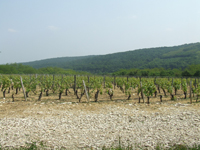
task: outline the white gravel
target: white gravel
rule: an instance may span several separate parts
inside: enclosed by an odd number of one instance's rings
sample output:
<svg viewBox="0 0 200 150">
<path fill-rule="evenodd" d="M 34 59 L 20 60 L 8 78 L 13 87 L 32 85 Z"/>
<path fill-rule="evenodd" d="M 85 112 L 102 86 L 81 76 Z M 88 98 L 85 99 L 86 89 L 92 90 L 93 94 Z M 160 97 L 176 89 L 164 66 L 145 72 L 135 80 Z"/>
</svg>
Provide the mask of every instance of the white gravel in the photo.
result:
<svg viewBox="0 0 200 150">
<path fill-rule="evenodd" d="M 158 144 L 163 147 L 167 148 L 175 144 L 182 144 L 190 146 L 197 144 L 200 144 L 200 111 L 194 110 L 187 110 L 187 105 L 177 104 L 170 107 L 162 107 L 162 110 L 156 111 L 144 111 L 131 104 L 126 107 L 119 107 L 116 105 L 110 106 L 106 106 L 98 111 L 87 111 L 70 109 L 62 110 L 57 110 L 55 109 L 47 111 L 40 111 L 30 116 L 24 118 L 22 117 L 5 117 L 0 119 L 0 145 L 3 147 L 16 147 L 23 146 L 27 143 L 35 142 L 40 143 L 42 140 L 50 149 L 55 149 L 63 147 L 69 149 L 90 149 L 91 147 L 95 149 L 100 149 L 104 146 L 109 147 L 118 145 L 120 136 L 121 145 L 126 146 L 131 145 L 135 148 L 140 148 L 154 149 Z M 65 103 L 65 105 L 74 105 Z"/>
</svg>

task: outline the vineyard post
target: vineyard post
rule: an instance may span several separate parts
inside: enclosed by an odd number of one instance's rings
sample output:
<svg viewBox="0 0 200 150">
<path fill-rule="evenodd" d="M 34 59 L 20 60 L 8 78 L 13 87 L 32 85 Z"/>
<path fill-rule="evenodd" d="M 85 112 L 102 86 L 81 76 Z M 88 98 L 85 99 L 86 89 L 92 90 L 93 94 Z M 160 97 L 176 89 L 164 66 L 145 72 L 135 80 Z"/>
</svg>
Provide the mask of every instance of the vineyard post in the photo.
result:
<svg viewBox="0 0 200 150">
<path fill-rule="evenodd" d="M 106 78 L 104 74 L 104 89 L 105 87 L 105 78 Z"/>
<path fill-rule="evenodd" d="M 74 75 L 74 95 L 76 95 L 75 90 L 76 92 L 76 75 Z"/>
<path fill-rule="evenodd" d="M 114 89 L 115 89 L 116 77 L 115 75 L 114 78 Z"/>
<path fill-rule="evenodd" d="M 88 103 L 89 101 L 89 96 L 88 95 L 86 86 L 84 81 L 83 79 L 83 83 L 86 95 L 87 99 Z"/>
<path fill-rule="evenodd" d="M 88 94 L 89 92 L 89 88 L 90 76 L 88 76 L 88 88 L 87 86 L 88 90 Z"/>
<path fill-rule="evenodd" d="M 190 104 L 192 104 L 192 79 L 190 79 Z"/>
<path fill-rule="evenodd" d="M 173 94 L 173 89 L 174 85 L 173 87 L 174 79 L 173 77 L 172 79 L 172 83 L 171 84 L 172 88 L 172 92 Z M 175 89 L 175 88 L 174 87 L 174 89 Z M 175 94 L 176 94 L 176 93 L 175 92 Z"/>
<path fill-rule="evenodd" d="M 129 81 L 129 77 L 127 75 L 127 83 Z"/>
<path fill-rule="evenodd" d="M 37 73 L 35 76 L 37 80 Z"/>
<path fill-rule="evenodd" d="M 22 78 L 20 75 L 20 79 L 23 91 L 25 100 L 27 101 L 25 92 L 23 83 Z"/>
</svg>

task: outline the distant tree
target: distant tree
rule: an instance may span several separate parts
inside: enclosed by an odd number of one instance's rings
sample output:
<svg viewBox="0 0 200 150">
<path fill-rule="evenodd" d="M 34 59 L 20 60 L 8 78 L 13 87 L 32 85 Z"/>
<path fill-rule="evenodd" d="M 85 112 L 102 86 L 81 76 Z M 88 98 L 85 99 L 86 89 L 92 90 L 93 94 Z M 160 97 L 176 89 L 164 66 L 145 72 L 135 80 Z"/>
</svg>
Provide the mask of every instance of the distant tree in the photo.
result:
<svg viewBox="0 0 200 150">
<path fill-rule="evenodd" d="M 194 76 L 199 77 L 200 77 L 200 70 L 197 70 L 194 75 Z"/>
<path fill-rule="evenodd" d="M 141 72 L 142 76 L 149 76 L 149 71 L 147 70 L 142 70 Z"/>
<path fill-rule="evenodd" d="M 163 70 L 160 72 L 160 76 L 168 76 L 168 75 L 165 70 Z"/>
<path fill-rule="evenodd" d="M 192 75 L 187 69 L 182 72 L 182 76 L 192 76 Z"/>
</svg>

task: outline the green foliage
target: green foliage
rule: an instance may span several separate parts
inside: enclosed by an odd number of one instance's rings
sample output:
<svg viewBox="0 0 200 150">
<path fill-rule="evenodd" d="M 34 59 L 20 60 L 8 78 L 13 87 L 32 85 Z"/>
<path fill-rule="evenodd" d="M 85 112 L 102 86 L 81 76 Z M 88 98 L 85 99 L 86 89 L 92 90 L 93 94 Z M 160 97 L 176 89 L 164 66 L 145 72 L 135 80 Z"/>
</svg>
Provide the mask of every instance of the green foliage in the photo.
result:
<svg viewBox="0 0 200 150">
<path fill-rule="evenodd" d="M 108 89 L 113 89 L 113 84 L 114 80 L 113 82 L 113 77 L 106 77 L 105 86 L 105 87 L 107 90 L 108 91 L 110 90 Z"/>
<path fill-rule="evenodd" d="M 106 91 L 106 92 L 110 97 L 110 99 L 111 101 L 114 93 L 113 86 L 114 81 L 113 77 L 106 77 L 105 85 Z"/>
<path fill-rule="evenodd" d="M 76 79 L 76 87 L 78 90 L 79 88 L 82 94 L 84 90 L 83 79 L 85 81 L 88 79 L 84 76 L 78 76 Z"/>
<path fill-rule="evenodd" d="M 163 89 L 167 89 L 167 85 L 168 79 L 166 78 L 161 78 L 160 85 L 161 88 Z"/>
<path fill-rule="evenodd" d="M 128 69 L 122 69 L 116 72 L 113 72 L 112 75 L 119 76 L 123 75 L 124 76 L 163 76 L 182 77 L 180 76 L 188 77 L 192 76 L 199 77 L 200 75 L 200 65 L 191 65 L 189 66 L 183 70 L 181 69 L 168 69 L 160 68 L 144 69 L 140 69 L 134 68 L 136 69 L 132 69 L 126 70 Z M 14 64 L 7 65 L 9 64 L 5 65 L 0 65 L 0 73 L 5 74 L 56 74 L 75 75 L 90 75 L 90 73 L 84 72 L 79 72 L 68 69 L 64 69 L 55 67 L 51 67 L 45 68 L 35 69 L 29 66 L 20 65 Z M 96 67 L 98 68 L 98 64 Z"/>
<path fill-rule="evenodd" d="M 15 64 L 17 63 L 13 64 L 0 65 L 0 74 L 33 74 L 37 73 L 36 69 L 35 69 L 30 66 L 23 65 L 21 64 Z"/>
<path fill-rule="evenodd" d="M 195 64 L 200 64 L 200 43 L 193 43 L 191 44 L 186 44 L 178 46 L 170 47 L 163 47 L 143 49 L 130 51 L 111 54 L 105 55 L 94 56 L 74 57 L 69 57 L 55 58 L 38 61 L 26 63 L 23 64 L 29 65 L 35 68 L 45 68 L 50 66 L 68 69 L 72 69 L 78 71 L 85 71 L 90 72 L 94 74 L 99 74 L 112 73 L 118 71 L 122 69 L 120 75 L 126 75 L 128 74 L 126 70 L 133 68 L 142 69 L 146 69 L 141 71 L 134 70 L 130 71 L 129 75 L 140 76 L 156 76 L 160 75 L 165 76 L 180 76 L 180 71 L 172 69 L 181 69 L 181 71 L 186 68 L 190 65 Z M 164 68 L 166 71 L 159 71 L 156 69 L 153 71 L 147 70 L 152 68 Z M 190 74 L 194 75 L 195 71 Z"/>
<path fill-rule="evenodd" d="M 73 81 L 73 76 L 64 76 L 62 80 L 63 80 L 63 83 L 64 89 L 69 89 L 70 88 Z"/>
<path fill-rule="evenodd" d="M 22 76 L 23 82 L 23 84 L 26 89 L 26 92 L 30 92 L 31 90 L 31 81 L 32 81 L 28 76 L 24 76 L 23 78 Z"/>
<path fill-rule="evenodd" d="M 75 71 L 70 69 L 66 69 L 54 67 L 49 67 L 45 68 L 35 69 L 33 67 L 20 64 L 7 64 L 5 65 L 0 65 L 0 74 L 60 74 L 71 75 L 80 74 L 84 75 L 89 74 L 89 73 L 81 71 Z"/>
<path fill-rule="evenodd" d="M 131 94 L 132 90 L 133 89 L 134 89 L 139 86 L 139 82 L 140 83 L 138 78 L 129 78 L 127 81 L 126 79 L 124 83 L 125 89 L 125 94 L 131 96 L 132 92 Z"/>
<path fill-rule="evenodd" d="M 173 76 L 180 77 L 182 74 L 182 70 L 180 69 L 168 69 L 158 68 L 154 68 L 152 69 L 136 69 L 124 70 L 124 69 L 113 73 L 113 75 L 119 75 L 134 76 Z"/>
<path fill-rule="evenodd" d="M 11 85 L 11 81 L 8 76 L 2 76 L 2 87 L 3 91 L 7 90 L 10 86 Z"/>
<path fill-rule="evenodd" d="M 12 80 L 14 83 L 14 87 L 15 89 L 20 88 L 22 87 L 21 83 L 20 76 L 16 75 L 18 76 L 12 76 Z"/>
<path fill-rule="evenodd" d="M 45 88 L 45 78 L 42 74 L 41 76 L 36 77 L 38 78 L 37 81 L 40 88 L 40 92 L 43 92 Z"/>
<path fill-rule="evenodd" d="M 196 93 L 199 97 L 200 93 L 200 84 L 198 84 L 196 89 Z"/>
<path fill-rule="evenodd" d="M 45 89 L 47 90 L 51 89 L 51 88 L 53 84 L 53 76 L 48 76 L 50 75 L 46 76 L 45 77 Z"/>
<path fill-rule="evenodd" d="M 181 80 L 177 78 L 175 80 L 174 78 L 173 85 L 173 86 L 175 90 L 175 95 L 178 89 L 179 90 L 181 86 Z"/>
<path fill-rule="evenodd" d="M 2 84 L 3 80 L 2 79 L 2 75 L 0 75 L 0 86 Z"/>
<path fill-rule="evenodd" d="M 173 92 L 173 86 L 171 81 L 169 81 L 166 83 L 167 89 L 167 90 L 170 94 L 171 96 Z"/>
<path fill-rule="evenodd" d="M 26 143 L 26 145 L 22 147 L 18 148 L 13 148 L 15 147 L 9 148 L 10 147 L 6 148 L 3 148 L 0 144 L 0 150 L 36 150 L 45 149 L 49 149 L 51 148 L 47 146 L 49 145 L 44 145 L 43 142 L 40 142 L 39 146 L 38 144 L 37 146 L 36 142 L 31 142 L 33 143 Z M 158 145 L 154 148 L 157 150 L 200 150 L 200 145 L 194 145 L 190 147 L 186 145 L 178 144 L 176 144 L 170 147 L 171 148 L 166 148 L 166 149 L 161 146 Z M 108 148 L 104 146 L 103 145 L 102 150 L 134 150 L 133 146 L 124 146 L 120 143 L 122 142 L 120 140 L 118 146 L 114 147 L 110 147 Z M 142 149 L 139 145 L 138 148 L 142 150 Z"/>
<path fill-rule="evenodd" d="M 186 69 L 186 71 L 185 69 L 182 73 L 182 76 L 186 76 L 185 77 L 189 76 L 189 77 L 193 75 Z"/>
<path fill-rule="evenodd" d="M 182 84 L 182 89 L 184 93 L 187 93 L 187 83 L 186 79 L 182 79 L 182 83 L 181 86 Z"/>
<path fill-rule="evenodd" d="M 58 80 L 57 76 L 54 76 L 54 79 L 52 79 L 52 84 L 51 89 L 53 92 L 54 94 L 58 89 Z"/>
<path fill-rule="evenodd" d="M 93 77 L 95 78 L 90 78 L 89 86 L 91 90 L 90 90 L 92 94 L 94 91 L 99 91 L 101 95 L 103 92 L 103 78 L 101 77 Z"/>
<path fill-rule="evenodd" d="M 57 85 L 59 92 L 59 93 L 63 93 L 64 89 L 65 91 L 65 86 L 67 81 L 65 79 L 65 83 L 63 80 L 63 77 L 59 77 L 57 81 L 58 87 Z"/>
<path fill-rule="evenodd" d="M 145 79 L 147 80 L 143 80 L 142 83 L 143 93 L 148 97 L 153 96 L 154 92 L 155 94 L 156 88 L 156 87 L 153 80 L 151 80 Z"/>
<path fill-rule="evenodd" d="M 118 78 L 117 76 L 116 81 L 116 83 L 117 85 L 123 93 L 125 92 L 124 85 L 126 84 L 127 80 L 125 77 L 120 77 Z M 128 86 L 128 85 L 127 84 L 127 86 Z"/>
</svg>

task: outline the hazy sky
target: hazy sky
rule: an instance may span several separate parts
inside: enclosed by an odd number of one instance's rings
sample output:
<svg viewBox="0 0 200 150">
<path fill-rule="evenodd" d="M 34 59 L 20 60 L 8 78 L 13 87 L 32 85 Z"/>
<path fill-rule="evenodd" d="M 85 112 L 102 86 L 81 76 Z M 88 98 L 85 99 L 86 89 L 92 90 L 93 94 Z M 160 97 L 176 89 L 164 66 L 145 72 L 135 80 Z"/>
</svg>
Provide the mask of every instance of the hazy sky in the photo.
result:
<svg viewBox="0 0 200 150">
<path fill-rule="evenodd" d="M 145 48 L 180 45 L 182 44 L 200 42 L 200 0 L 97 0 L 13 0 L 0 0 L 0 64 L 19 62 L 25 62 L 49 58 L 71 56 L 95 55 L 112 53 Z"/>
</svg>

